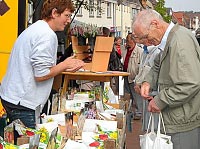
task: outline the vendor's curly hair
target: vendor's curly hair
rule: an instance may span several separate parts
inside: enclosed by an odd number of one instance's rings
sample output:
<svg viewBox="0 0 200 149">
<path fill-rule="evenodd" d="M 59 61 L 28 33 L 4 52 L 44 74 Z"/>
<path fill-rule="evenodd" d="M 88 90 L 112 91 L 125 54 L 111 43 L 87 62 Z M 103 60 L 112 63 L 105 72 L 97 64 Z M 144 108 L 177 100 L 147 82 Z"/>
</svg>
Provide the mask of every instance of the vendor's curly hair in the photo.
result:
<svg viewBox="0 0 200 149">
<path fill-rule="evenodd" d="M 65 9 L 67 9 L 72 13 L 74 12 L 75 8 L 72 1 L 70 0 L 45 0 L 43 4 L 43 7 L 41 13 L 41 19 L 45 19 L 47 20 L 51 19 L 51 14 L 53 9 L 55 8 L 57 9 L 57 13 L 61 14 L 62 13 L 63 13 Z"/>
</svg>

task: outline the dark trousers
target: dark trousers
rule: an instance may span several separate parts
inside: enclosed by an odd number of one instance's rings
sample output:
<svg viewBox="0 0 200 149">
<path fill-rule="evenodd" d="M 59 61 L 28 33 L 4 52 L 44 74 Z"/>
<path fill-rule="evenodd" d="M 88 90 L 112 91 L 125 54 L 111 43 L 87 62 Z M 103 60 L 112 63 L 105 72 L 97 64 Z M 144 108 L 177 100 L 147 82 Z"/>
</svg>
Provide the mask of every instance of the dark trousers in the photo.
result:
<svg viewBox="0 0 200 149">
<path fill-rule="evenodd" d="M 133 102 L 132 101 L 132 105 L 134 102 L 136 107 L 135 112 L 135 113 L 137 116 L 141 116 L 142 112 L 142 97 L 138 94 L 136 93 L 134 89 L 134 84 L 135 86 L 134 82 L 130 83 L 128 81 L 128 77 L 124 77 L 124 92 L 126 93 L 130 93 L 131 98 Z"/>
<path fill-rule="evenodd" d="M 33 128 L 35 128 L 36 122 L 35 114 L 35 110 L 30 109 L 23 107 L 23 108 L 19 105 L 15 105 L 7 102 L 3 100 L 2 99 L 2 103 L 5 109 L 7 114 L 7 118 L 9 119 L 9 122 L 11 122 L 17 119 L 20 119 L 26 127 Z M 18 106 L 19 108 L 16 107 Z"/>
<path fill-rule="evenodd" d="M 16 109 L 13 109 L 11 113 L 8 113 L 8 117 L 11 122 L 17 119 L 20 119 L 26 127 L 33 128 L 35 129 L 36 124 L 34 123 L 36 123 L 35 120 L 35 111 L 33 110 L 29 111 L 25 111 Z"/>
<path fill-rule="evenodd" d="M 13 122 L 15 120 L 20 119 L 25 126 L 31 128 L 35 129 L 36 123 L 35 110 L 29 109 L 25 107 L 23 107 L 19 105 L 15 105 L 5 101 L 2 98 L 1 102 L 2 100 L 2 105 L 3 105 L 5 109 L 7 114 L 7 118 L 9 119 L 9 123 L 8 124 Z M 14 144 L 18 143 L 17 142 L 17 138 L 19 137 L 19 133 L 18 135 L 17 131 L 14 131 Z"/>
</svg>

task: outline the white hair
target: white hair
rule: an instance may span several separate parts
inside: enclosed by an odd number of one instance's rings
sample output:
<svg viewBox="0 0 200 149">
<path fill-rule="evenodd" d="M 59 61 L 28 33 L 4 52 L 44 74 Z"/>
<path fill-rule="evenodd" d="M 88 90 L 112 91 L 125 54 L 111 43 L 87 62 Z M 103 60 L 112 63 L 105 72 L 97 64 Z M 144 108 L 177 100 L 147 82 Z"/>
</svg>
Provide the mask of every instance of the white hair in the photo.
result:
<svg viewBox="0 0 200 149">
<path fill-rule="evenodd" d="M 150 24 L 153 19 L 156 19 L 163 20 L 162 16 L 156 11 L 151 9 L 146 9 L 148 10 L 144 10 L 138 13 L 136 17 L 133 21 L 132 24 L 132 28 L 134 29 L 136 25 L 139 25 L 145 28 L 147 28 Z"/>
</svg>

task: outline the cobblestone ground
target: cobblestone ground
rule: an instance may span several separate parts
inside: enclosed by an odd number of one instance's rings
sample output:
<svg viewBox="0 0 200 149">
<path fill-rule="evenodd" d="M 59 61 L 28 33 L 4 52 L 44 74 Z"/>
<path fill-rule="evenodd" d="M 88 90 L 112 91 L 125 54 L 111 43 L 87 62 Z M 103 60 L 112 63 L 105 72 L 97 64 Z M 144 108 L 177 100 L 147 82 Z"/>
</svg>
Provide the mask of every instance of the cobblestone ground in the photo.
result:
<svg viewBox="0 0 200 149">
<path fill-rule="evenodd" d="M 132 125 L 132 132 L 128 132 L 128 130 L 126 130 L 126 149 L 140 149 L 139 140 L 139 135 L 142 134 L 141 129 L 141 120 L 133 120 Z"/>
</svg>

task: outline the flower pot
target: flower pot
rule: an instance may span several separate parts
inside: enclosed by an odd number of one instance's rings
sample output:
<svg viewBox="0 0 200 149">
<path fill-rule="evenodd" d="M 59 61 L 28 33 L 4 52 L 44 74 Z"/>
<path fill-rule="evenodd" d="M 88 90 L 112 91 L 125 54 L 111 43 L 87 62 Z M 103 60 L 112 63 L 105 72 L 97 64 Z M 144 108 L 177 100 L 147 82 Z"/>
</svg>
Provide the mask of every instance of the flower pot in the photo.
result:
<svg viewBox="0 0 200 149">
<path fill-rule="evenodd" d="M 86 45 L 86 38 L 82 36 L 78 36 L 78 44 L 79 46 L 83 46 Z"/>
</svg>

